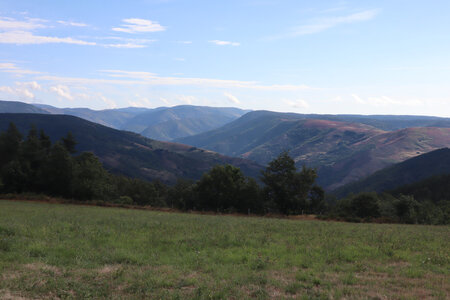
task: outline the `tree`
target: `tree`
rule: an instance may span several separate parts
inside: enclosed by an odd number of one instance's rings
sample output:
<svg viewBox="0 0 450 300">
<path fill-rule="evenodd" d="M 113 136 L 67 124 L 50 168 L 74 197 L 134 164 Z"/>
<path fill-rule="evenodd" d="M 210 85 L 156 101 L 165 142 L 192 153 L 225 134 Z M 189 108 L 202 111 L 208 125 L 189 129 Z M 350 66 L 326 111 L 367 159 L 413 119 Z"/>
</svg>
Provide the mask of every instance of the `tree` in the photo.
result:
<svg viewBox="0 0 450 300">
<path fill-rule="evenodd" d="M 309 196 L 309 211 L 312 213 L 318 214 L 322 214 L 324 211 L 326 207 L 325 198 L 325 192 L 320 186 L 316 185 L 314 185 L 310 191 Z"/>
<path fill-rule="evenodd" d="M 371 218 L 380 216 L 380 212 L 377 194 L 375 193 L 362 193 L 353 197 L 350 202 L 350 207 L 353 213 L 356 217 L 363 218 Z"/>
<path fill-rule="evenodd" d="M 313 186 L 317 176 L 315 170 L 303 166 L 301 171 L 297 172 L 294 161 L 289 155 L 287 151 L 281 153 L 278 157 L 269 163 L 267 167 L 262 173 L 261 180 L 265 185 L 264 190 L 264 194 L 268 207 L 275 205 L 278 210 L 285 214 L 296 214 L 304 212 L 307 206 L 308 197 Z"/>
<path fill-rule="evenodd" d="M 73 160 L 66 148 L 59 142 L 58 142 L 53 145 L 46 163 L 42 170 L 40 177 L 42 180 L 43 189 L 52 195 L 67 197 L 72 197 L 73 168 Z"/>
<path fill-rule="evenodd" d="M 19 148 L 22 141 L 22 135 L 17 128 L 14 123 L 11 122 L 6 132 L 2 133 L 0 136 L 0 168 L 9 162 L 16 158 L 19 152 Z"/>
<path fill-rule="evenodd" d="M 105 199 L 109 197 L 108 193 L 111 189 L 109 182 L 109 175 L 95 155 L 89 152 L 84 152 L 75 158 L 73 182 L 73 196 L 78 199 L 86 200 L 99 199 Z"/>
<path fill-rule="evenodd" d="M 64 138 L 62 138 L 62 141 L 64 146 L 69 153 L 72 154 L 76 153 L 76 149 L 75 148 L 77 143 L 74 137 L 71 132 L 68 132 L 67 136 Z"/>
<path fill-rule="evenodd" d="M 229 210 L 236 210 L 241 212 L 245 212 L 254 207 L 250 207 L 250 203 L 257 197 L 257 191 L 255 191 L 255 186 L 253 182 L 245 177 L 239 168 L 229 165 L 219 165 L 214 167 L 207 173 L 205 173 L 197 184 L 196 190 L 198 197 L 197 208 L 220 211 Z"/>
</svg>

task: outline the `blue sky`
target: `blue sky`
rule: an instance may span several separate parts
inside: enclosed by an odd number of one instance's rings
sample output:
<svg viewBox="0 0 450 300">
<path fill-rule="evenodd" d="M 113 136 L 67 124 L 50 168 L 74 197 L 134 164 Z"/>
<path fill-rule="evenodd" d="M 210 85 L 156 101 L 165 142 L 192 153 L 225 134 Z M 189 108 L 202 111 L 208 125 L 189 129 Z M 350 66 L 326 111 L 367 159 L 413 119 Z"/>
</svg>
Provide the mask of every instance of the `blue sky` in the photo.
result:
<svg viewBox="0 0 450 300">
<path fill-rule="evenodd" d="M 52 1 L 2 0 L 0 4 L 0 99 L 49 104 L 60 107 L 89 107 L 95 109 L 133 106 L 152 107 L 186 104 L 235 107 L 306 113 L 404 114 L 450 116 L 450 32 L 450 1 L 417 1 L 413 0 L 365 1 L 216 0 L 198 1 L 193 0 L 77 1 Z"/>
</svg>

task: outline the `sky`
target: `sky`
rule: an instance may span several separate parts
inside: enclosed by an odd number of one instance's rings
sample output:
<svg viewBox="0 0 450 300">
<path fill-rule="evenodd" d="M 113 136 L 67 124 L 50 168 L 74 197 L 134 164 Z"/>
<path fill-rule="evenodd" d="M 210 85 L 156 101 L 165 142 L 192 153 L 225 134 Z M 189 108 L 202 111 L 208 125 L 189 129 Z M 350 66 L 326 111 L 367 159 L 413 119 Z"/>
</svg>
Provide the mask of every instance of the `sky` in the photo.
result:
<svg viewBox="0 0 450 300">
<path fill-rule="evenodd" d="M 46 104 L 61 107 L 86 107 L 94 109 L 171 106 L 185 104 L 304 113 L 337 114 L 396 114 L 450 116 L 450 0 L 309 1 L 295 0 L 132 0 L 128 1 L 100 0 L 1 0 L 0 5 L 0 99 Z"/>
</svg>

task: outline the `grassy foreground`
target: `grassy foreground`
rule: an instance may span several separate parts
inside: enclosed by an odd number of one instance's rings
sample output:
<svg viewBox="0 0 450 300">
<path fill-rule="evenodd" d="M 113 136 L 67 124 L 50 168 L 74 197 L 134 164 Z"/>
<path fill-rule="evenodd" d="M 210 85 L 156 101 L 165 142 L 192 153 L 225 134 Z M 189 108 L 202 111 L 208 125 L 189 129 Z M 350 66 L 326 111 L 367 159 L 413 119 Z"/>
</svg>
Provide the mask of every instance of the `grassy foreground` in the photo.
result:
<svg viewBox="0 0 450 300">
<path fill-rule="evenodd" d="M 0 298 L 90 298 L 235 299 L 253 298 L 258 299 L 286 298 L 315 299 L 424 299 L 429 298 L 448 299 L 450 292 L 450 226 L 387 225 L 288 220 L 170 213 L 108 208 L 7 201 L 0 201 Z"/>
</svg>

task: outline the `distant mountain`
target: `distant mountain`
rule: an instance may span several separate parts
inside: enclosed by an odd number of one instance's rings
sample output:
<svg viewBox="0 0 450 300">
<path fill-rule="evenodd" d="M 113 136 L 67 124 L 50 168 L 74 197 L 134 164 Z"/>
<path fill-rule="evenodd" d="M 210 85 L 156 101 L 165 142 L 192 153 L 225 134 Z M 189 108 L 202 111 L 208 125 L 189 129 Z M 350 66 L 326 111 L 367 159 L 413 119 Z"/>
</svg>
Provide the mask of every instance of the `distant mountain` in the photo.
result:
<svg viewBox="0 0 450 300">
<path fill-rule="evenodd" d="M 168 141 L 173 139 L 192 135 L 218 128 L 240 117 L 248 111 L 235 108 L 227 108 L 209 107 L 184 105 L 149 111 L 140 114 L 131 119 L 120 128 L 122 129 L 140 133 L 145 136 L 155 139 Z"/>
<path fill-rule="evenodd" d="M 303 164 L 317 168 L 319 176 L 318 182 L 327 189 L 331 190 L 350 182 L 357 180 L 393 163 L 399 162 L 417 155 L 450 145 L 450 128 L 436 128 L 432 127 L 416 128 L 410 128 L 393 131 L 384 131 L 368 125 L 355 123 L 301 118 L 296 114 L 261 111 L 251 112 L 236 120 L 218 129 L 185 138 L 175 140 L 179 142 L 214 151 L 227 155 L 247 158 L 262 164 L 266 164 L 284 150 L 289 150 L 299 167 Z"/>
<path fill-rule="evenodd" d="M 33 105 L 21 102 L 11 101 L 1 101 L 0 99 L 0 113 L 36 113 L 47 114 L 48 112 L 40 108 Z"/>
<path fill-rule="evenodd" d="M 213 152 L 175 143 L 161 142 L 149 139 L 134 133 L 117 130 L 72 116 L 61 115 L 27 114 L 0 114 L 0 131 L 6 130 L 10 122 L 14 122 L 22 133 L 26 134 L 33 123 L 39 129 L 43 129 L 54 141 L 64 136 L 71 131 L 78 142 L 77 151 L 90 151 L 98 156 L 106 168 L 113 172 L 149 180 L 159 180 L 172 184 L 178 178 L 198 179 L 205 172 L 217 164 L 231 164 L 241 168 L 245 174 L 254 177 L 258 176 L 262 166 L 244 159 L 226 157 Z"/>
<path fill-rule="evenodd" d="M 350 193 L 356 193 L 373 191 L 380 192 L 394 189 L 404 185 L 411 184 L 432 176 L 446 174 L 450 174 L 450 148 L 443 148 L 426 153 L 409 159 L 386 168 L 382 169 L 363 179 L 349 184 L 337 189 L 333 193 L 339 197 L 344 197 Z"/>
<path fill-rule="evenodd" d="M 137 115 L 151 110 L 152 109 L 140 108 L 130 108 L 116 109 L 98 110 L 94 110 L 86 108 L 57 108 L 52 106 L 39 104 L 36 106 L 46 111 L 46 113 L 55 114 L 62 114 L 76 116 L 92 122 L 117 129 L 121 129 L 125 123 Z"/>
<path fill-rule="evenodd" d="M 175 138 L 184 137 L 208 131 L 219 127 L 240 117 L 248 111 L 235 108 L 222 108 L 184 105 L 172 107 L 162 107 L 153 109 L 141 108 L 130 108 L 99 110 L 93 110 L 85 108 L 58 108 L 46 105 L 36 105 L 48 113 L 72 115 L 113 128 L 135 132 L 150 138 L 165 141 L 169 141 Z"/>
</svg>

